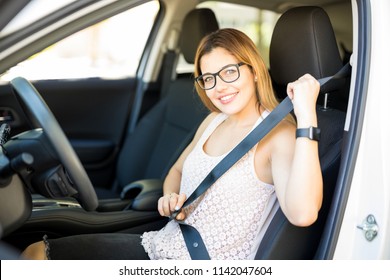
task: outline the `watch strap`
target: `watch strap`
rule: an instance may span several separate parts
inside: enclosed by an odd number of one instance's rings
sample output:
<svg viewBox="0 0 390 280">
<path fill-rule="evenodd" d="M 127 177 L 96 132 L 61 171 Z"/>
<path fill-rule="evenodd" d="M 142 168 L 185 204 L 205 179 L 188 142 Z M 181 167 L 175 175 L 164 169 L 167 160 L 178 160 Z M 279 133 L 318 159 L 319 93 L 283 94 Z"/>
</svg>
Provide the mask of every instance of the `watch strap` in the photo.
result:
<svg viewBox="0 0 390 280">
<path fill-rule="evenodd" d="M 301 137 L 306 137 L 310 139 L 311 140 L 319 141 L 320 139 L 320 128 L 311 126 L 307 128 L 298 128 L 296 131 L 296 138 Z"/>
</svg>

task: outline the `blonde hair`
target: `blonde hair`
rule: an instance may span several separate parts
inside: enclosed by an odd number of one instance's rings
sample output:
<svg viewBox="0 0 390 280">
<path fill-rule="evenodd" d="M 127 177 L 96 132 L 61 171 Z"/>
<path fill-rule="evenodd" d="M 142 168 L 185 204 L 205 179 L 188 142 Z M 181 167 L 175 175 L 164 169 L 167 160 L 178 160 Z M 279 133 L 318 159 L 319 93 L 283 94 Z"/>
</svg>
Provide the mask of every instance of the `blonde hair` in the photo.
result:
<svg viewBox="0 0 390 280">
<path fill-rule="evenodd" d="M 267 111 L 272 111 L 279 103 L 274 92 L 271 79 L 266 66 L 253 41 L 244 33 L 238 30 L 230 28 L 223 28 L 225 29 L 220 29 L 204 37 L 199 44 L 195 57 L 195 69 L 194 73 L 196 78 L 201 74 L 200 61 L 203 56 L 209 53 L 214 49 L 219 47 L 226 50 L 236 57 L 239 62 L 242 62 L 250 66 L 255 77 L 257 77 L 256 86 L 256 95 L 258 107 L 263 106 Z M 207 96 L 205 91 L 195 82 L 196 91 L 204 104 L 210 111 L 219 112 L 220 110 L 216 107 L 214 105 Z M 295 124 L 294 118 L 290 114 L 287 119 Z"/>
</svg>

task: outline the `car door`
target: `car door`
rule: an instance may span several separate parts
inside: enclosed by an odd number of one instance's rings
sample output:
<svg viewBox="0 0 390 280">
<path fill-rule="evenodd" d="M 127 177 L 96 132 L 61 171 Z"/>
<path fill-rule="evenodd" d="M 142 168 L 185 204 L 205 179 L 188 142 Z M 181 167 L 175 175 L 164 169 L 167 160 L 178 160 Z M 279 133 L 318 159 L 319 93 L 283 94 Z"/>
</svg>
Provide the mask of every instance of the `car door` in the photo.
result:
<svg viewBox="0 0 390 280">
<path fill-rule="evenodd" d="M 1 77 L 0 92 L 0 121 L 10 123 L 13 136 L 30 128 L 8 82 L 15 77 L 21 76 L 31 81 L 43 98 L 57 119 L 83 164 L 93 184 L 100 187 L 111 187 L 114 180 L 116 160 L 130 118 L 139 79 L 139 64 L 146 52 L 148 37 L 159 11 L 158 1 L 153 1 L 127 9 L 129 7 L 107 7 L 102 12 L 96 11 L 91 16 L 96 18 L 88 21 L 92 26 L 84 22 L 85 28 L 76 25 L 56 30 L 55 37 L 65 37 L 58 42 L 45 46 L 39 53 L 29 53 L 26 59 L 4 72 Z M 32 50 L 48 43 L 47 35 L 42 42 L 38 41 L 31 45 Z M 7 34 L 2 38 L 4 47 L 11 36 Z M 143 17 L 142 29 L 136 24 Z M 39 30 L 33 30 L 30 36 L 38 35 Z M 56 20 L 52 20 L 45 28 L 49 28 Z M 32 1 L 43 5 L 45 1 Z M 147 105 L 149 99 L 144 97 Z M 52 17 L 57 13 L 53 12 Z"/>
</svg>

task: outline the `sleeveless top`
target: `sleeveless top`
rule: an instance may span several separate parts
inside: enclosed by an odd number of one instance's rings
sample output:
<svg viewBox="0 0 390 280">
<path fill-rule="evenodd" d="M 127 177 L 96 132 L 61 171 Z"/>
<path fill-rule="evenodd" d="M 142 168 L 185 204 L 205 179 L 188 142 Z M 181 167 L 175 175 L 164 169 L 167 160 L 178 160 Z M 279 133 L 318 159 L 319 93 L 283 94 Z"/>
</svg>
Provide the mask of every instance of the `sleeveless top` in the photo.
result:
<svg viewBox="0 0 390 280">
<path fill-rule="evenodd" d="M 183 209 L 186 214 L 185 222 L 195 227 L 201 235 L 211 259 L 254 259 L 258 247 L 265 230 L 263 226 L 275 207 L 276 201 L 274 186 L 263 182 L 258 179 L 254 166 L 254 155 L 257 144 L 223 175 L 200 197 L 191 204 Z M 211 122 L 185 161 L 183 166 L 180 192 L 185 193 L 188 198 L 207 175 L 228 153 L 220 156 L 210 156 L 203 151 L 204 144 L 216 128 L 226 119 L 227 115 L 220 112 Z M 179 226 L 175 220 L 170 220 L 161 230 L 143 233 L 141 243 L 151 259 L 191 259 Z M 269 113 L 264 112 L 252 129 Z"/>
</svg>

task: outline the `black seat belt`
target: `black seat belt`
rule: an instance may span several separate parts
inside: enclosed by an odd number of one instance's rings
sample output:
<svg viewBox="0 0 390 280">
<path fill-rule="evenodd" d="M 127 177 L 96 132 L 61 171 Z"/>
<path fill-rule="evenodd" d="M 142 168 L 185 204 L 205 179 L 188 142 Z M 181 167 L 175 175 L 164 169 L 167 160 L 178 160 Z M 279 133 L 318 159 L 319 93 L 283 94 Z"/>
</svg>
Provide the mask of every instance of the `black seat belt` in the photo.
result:
<svg viewBox="0 0 390 280">
<path fill-rule="evenodd" d="M 177 55 L 175 50 L 168 49 L 164 56 L 162 68 L 161 92 L 160 99 L 168 95 L 168 89 L 173 77 L 174 73 L 174 67 Z"/>
<path fill-rule="evenodd" d="M 224 174 L 228 170 L 265 136 L 270 131 L 293 110 L 293 106 L 289 97 L 286 97 L 270 114 L 247 135 L 237 146 L 216 165 L 184 203 L 182 208 L 187 206 L 197 199 L 200 196 Z M 192 260 L 209 260 L 210 257 L 203 241 L 198 231 L 193 226 L 189 225 L 182 221 L 176 220 L 179 224 L 188 250 Z M 349 73 L 351 68 L 349 64 L 346 64 L 333 76 L 322 78 L 318 80 L 321 87 L 323 86 L 331 80 L 346 77 Z M 170 217 L 174 219 L 181 210 L 173 212 L 175 213 Z"/>
</svg>

